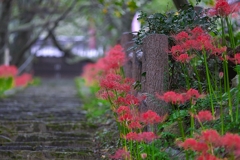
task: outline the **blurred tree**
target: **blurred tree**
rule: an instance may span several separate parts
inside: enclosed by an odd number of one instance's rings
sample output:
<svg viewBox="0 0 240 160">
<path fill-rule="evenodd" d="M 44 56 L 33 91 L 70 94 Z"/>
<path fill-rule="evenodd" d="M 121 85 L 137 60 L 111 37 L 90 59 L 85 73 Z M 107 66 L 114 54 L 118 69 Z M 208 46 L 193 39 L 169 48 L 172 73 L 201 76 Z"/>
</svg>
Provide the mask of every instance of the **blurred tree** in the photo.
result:
<svg viewBox="0 0 240 160">
<path fill-rule="evenodd" d="M 116 42 L 123 32 L 131 32 L 131 25 L 132 19 L 135 13 L 140 10 L 146 10 L 154 12 L 161 11 L 165 8 L 164 10 L 169 7 L 169 9 L 173 9 L 173 4 L 172 0 L 161 2 L 154 0 L 77 0 L 16 0 L 0 0 L 0 61 L 3 62 L 4 48 L 10 48 L 10 52 L 12 57 L 11 64 L 21 66 L 30 54 L 29 50 L 33 44 L 37 41 L 39 37 L 44 37 L 45 40 L 51 38 L 55 46 L 67 55 L 71 55 L 71 48 L 67 48 L 59 44 L 57 40 L 57 35 L 64 35 L 71 36 L 82 35 L 86 37 L 96 36 L 96 45 L 107 46 Z M 89 32 L 90 28 L 94 30 L 94 34 Z"/>
<path fill-rule="evenodd" d="M 3 0 L 1 1 L 0 2 L 0 25 L 1 23 L 0 28 L 0 58 L 1 62 L 3 60 L 4 52 L 7 47 L 8 43 L 7 44 L 8 40 L 8 27 L 10 19 L 11 11 L 12 0 Z"/>
<path fill-rule="evenodd" d="M 178 10 L 180 9 L 184 9 L 185 8 L 187 4 L 189 4 L 188 0 L 173 0 L 173 1 L 175 5 Z"/>
</svg>

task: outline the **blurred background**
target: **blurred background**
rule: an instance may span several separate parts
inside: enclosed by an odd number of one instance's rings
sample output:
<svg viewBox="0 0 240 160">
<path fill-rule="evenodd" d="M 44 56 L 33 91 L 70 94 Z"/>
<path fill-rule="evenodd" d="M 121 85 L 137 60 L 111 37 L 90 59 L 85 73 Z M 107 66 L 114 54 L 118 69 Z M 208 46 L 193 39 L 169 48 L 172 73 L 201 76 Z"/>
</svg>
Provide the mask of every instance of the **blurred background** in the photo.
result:
<svg viewBox="0 0 240 160">
<path fill-rule="evenodd" d="M 138 31 L 141 24 L 137 21 L 138 13 L 143 11 L 149 14 L 159 12 L 163 13 L 167 11 L 173 11 L 181 8 L 184 4 L 191 3 L 195 5 L 196 1 L 178 0 L 100 0 L 0 0 L 0 64 L 11 65 L 16 65 L 19 69 L 19 75 L 22 72 L 28 72 L 37 76 L 58 77 L 70 77 L 80 75 L 82 67 L 88 63 L 94 63 L 94 61 L 103 55 L 105 51 L 118 42 L 122 33 L 127 32 Z M 214 2 L 208 0 L 200 5 L 210 5 Z"/>
</svg>

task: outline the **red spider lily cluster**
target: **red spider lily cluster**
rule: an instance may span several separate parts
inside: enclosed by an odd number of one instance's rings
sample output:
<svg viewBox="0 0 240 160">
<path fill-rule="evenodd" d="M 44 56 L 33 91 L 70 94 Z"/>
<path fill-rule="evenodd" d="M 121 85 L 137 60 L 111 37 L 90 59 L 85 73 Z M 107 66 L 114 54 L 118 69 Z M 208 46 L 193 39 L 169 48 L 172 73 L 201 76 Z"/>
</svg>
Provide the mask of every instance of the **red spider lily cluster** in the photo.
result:
<svg viewBox="0 0 240 160">
<path fill-rule="evenodd" d="M 202 123 L 203 122 L 207 121 L 211 121 L 214 120 L 214 117 L 213 117 L 211 112 L 207 110 L 203 110 L 205 111 L 201 111 L 196 115 L 194 116 L 198 121 Z"/>
<path fill-rule="evenodd" d="M 112 111 L 113 111 L 117 122 L 118 122 L 120 127 L 119 129 L 122 130 L 120 134 L 123 139 L 144 143 L 149 143 L 158 138 L 156 134 L 152 132 L 144 132 L 143 129 L 146 126 L 158 124 L 163 122 L 166 118 L 166 116 L 159 116 L 155 111 L 149 110 L 143 113 L 140 113 L 138 107 L 141 101 L 144 100 L 144 96 L 136 96 L 132 94 L 134 80 L 123 76 L 120 68 L 124 65 L 125 59 L 125 54 L 122 47 L 120 45 L 116 45 L 106 54 L 107 55 L 94 64 L 91 64 L 85 67 L 84 78 L 90 81 L 93 79 L 97 80 L 100 87 L 98 94 L 98 96 L 110 102 Z M 114 159 L 127 158 L 129 154 L 125 149 L 120 149 L 110 158 Z M 91 72 L 86 74 L 85 72 Z"/>
<path fill-rule="evenodd" d="M 125 149 L 118 149 L 113 156 L 112 156 L 109 158 L 116 159 L 129 159 L 130 157 L 130 153 Z"/>
<path fill-rule="evenodd" d="M 183 93 L 177 93 L 173 91 L 170 91 L 166 92 L 162 95 L 159 95 L 157 92 L 156 97 L 159 98 L 161 100 L 165 101 L 166 103 L 170 103 L 175 105 L 178 104 L 183 104 L 188 101 L 191 100 L 193 102 L 199 98 L 203 96 L 198 92 L 198 90 L 190 88 L 187 92 Z"/>
<path fill-rule="evenodd" d="M 229 61 L 237 65 L 240 64 L 240 52 L 233 55 L 226 55 L 227 47 L 220 44 L 227 45 L 232 42 L 225 42 L 215 39 L 199 26 L 179 33 L 173 36 L 175 40 L 176 45 L 171 48 L 170 53 L 175 61 L 176 60 L 183 71 L 184 76 L 180 77 L 186 80 L 186 90 L 182 92 L 168 91 L 162 94 L 155 93 L 156 98 L 167 103 L 170 109 L 169 123 L 173 123 L 177 121 L 181 135 L 175 135 L 182 140 L 176 144 L 186 151 L 186 159 L 189 160 L 188 154 L 198 160 L 217 160 L 223 158 L 240 159 L 240 136 L 237 134 L 227 133 L 224 127 L 225 121 L 223 114 L 227 113 L 222 107 L 229 104 L 229 115 L 226 120 L 230 117 L 232 122 L 238 119 L 238 114 L 233 114 L 232 109 L 231 97 L 227 100 L 219 95 L 224 93 L 224 95 L 230 94 L 230 90 L 227 71 L 228 71 L 227 64 Z M 100 87 L 98 96 L 110 102 L 120 133 L 121 143 L 124 147 L 116 151 L 115 155 L 111 156 L 112 159 L 154 159 L 156 147 L 155 145 L 163 134 L 156 132 L 155 126 L 167 120 L 168 115 L 161 116 L 152 110 L 149 110 L 143 113 L 139 111 L 139 106 L 146 96 L 137 96 L 133 94 L 133 88 L 134 80 L 124 77 L 121 69 L 126 59 L 123 49 L 120 45 L 116 45 L 102 58 L 97 63 L 86 66 L 84 74 L 85 78 L 90 81 L 95 80 Z M 230 5 L 224 0 L 218 0 L 214 8 L 209 11 L 215 16 L 226 18 L 231 14 L 237 11 L 237 8 Z M 221 104 L 220 109 L 221 133 L 213 129 L 206 129 L 218 118 L 219 114 L 216 110 L 216 104 Z M 198 110 L 203 103 L 207 102 L 209 108 L 205 110 Z M 216 69 L 214 73 L 211 68 L 216 61 Z M 221 63 L 223 64 L 223 68 L 217 67 Z M 191 79 L 196 81 L 199 83 L 191 83 Z M 214 101 L 221 97 L 218 103 Z M 189 125 L 189 131 L 184 128 Z M 165 124 L 161 125 L 165 130 Z M 185 115 L 190 112 L 190 116 Z M 211 106 L 211 112 L 208 110 Z M 214 86 L 211 84 L 215 82 Z M 170 124 L 166 123 L 166 126 Z"/>
<path fill-rule="evenodd" d="M 117 45 L 112 48 L 106 53 L 105 57 L 101 58 L 94 64 L 89 64 L 84 67 L 84 73 L 80 76 L 84 77 L 89 85 L 95 81 L 99 79 L 99 77 L 100 77 L 109 73 L 113 73 L 114 70 L 117 70 L 124 64 L 125 60 L 125 55 L 123 51 L 123 48 L 119 45 Z"/>
<path fill-rule="evenodd" d="M 235 64 L 238 65 L 236 64 L 240 64 L 240 53 L 237 53 L 232 57 L 227 56 L 227 59 L 231 61 Z"/>
<path fill-rule="evenodd" d="M 156 139 L 157 139 L 158 136 L 154 133 L 152 132 L 144 132 L 138 133 L 134 132 L 130 132 L 124 137 L 128 140 L 134 141 L 141 142 L 149 143 Z"/>
<path fill-rule="evenodd" d="M 228 133 L 222 136 L 215 130 L 211 129 L 208 130 L 206 130 L 202 131 L 200 135 L 195 135 L 194 138 L 189 138 L 187 139 L 183 142 L 179 142 L 178 145 L 186 150 L 190 150 L 195 151 L 198 155 L 199 156 L 195 159 L 201 160 L 202 159 L 220 159 L 218 154 L 216 156 L 214 150 L 218 148 L 224 148 L 227 153 L 231 155 L 234 155 L 236 159 L 239 158 L 240 154 L 239 155 L 240 147 L 240 136 L 236 134 Z"/>
<path fill-rule="evenodd" d="M 219 47 L 216 45 L 216 41 L 206 32 L 200 27 L 195 27 L 194 29 L 187 31 L 189 32 L 183 31 L 174 36 L 177 45 L 176 45 L 172 47 L 170 52 L 173 58 L 177 61 L 183 63 L 189 63 L 191 59 L 195 57 L 197 55 L 194 53 L 198 52 L 202 52 L 202 50 L 204 50 L 209 53 L 217 56 L 221 57 L 223 52 L 225 52 L 227 48 L 225 47 Z"/>
<path fill-rule="evenodd" d="M 12 66 L 2 65 L 0 67 L 0 77 L 15 77 L 13 76 L 17 75 L 18 70 L 16 66 Z"/>
<path fill-rule="evenodd" d="M 240 4 L 238 3 L 231 5 L 225 0 L 217 0 L 217 2 L 214 7 L 215 8 L 211 8 L 208 12 L 208 15 L 211 16 L 215 16 L 226 17 L 235 12 L 238 12 L 239 10 Z"/>
<path fill-rule="evenodd" d="M 16 66 L 12 66 L 2 65 L 0 67 L 0 77 L 3 78 L 12 77 L 14 80 L 14 86 L 18 87 L 21 86 L 25 86 L 30 82 L 32 81 L 32 75 L 27 73 L 25 73 L 19 76 L 17 76 L 18 70 Z"/>
<path fill-rule="evenodd" d="M 125 127 L 129 129 L 139 129 L 147 125 L 151 124 L 151 125 L 162 122 L 164 119 L 164 117 L 160 117 L 156 112 L 150 110 L 144 113 L 139 113 L 138 106 L 143 97 L 141 96 L 137 97 L 130 93 L 133 89 L 134 80 L 130 79 L 131 78 L 126 78 L 121 75 L 120 69 L 123 65 L 125 60 L 124 52 L 122 52 L 123 48 L 118 45 L 111 50 L 109 52 L 103 59 L 100 59 L 100 61 L 105 61 L 103 68 L 104 70 L 98 78 L 100 87 L 99 96 L 102 98 L 110 101 L 112 108 L 112 110 L 116 113 L 117 117 L 116 118 L 119 123 Z"/>
<path fill-rule="evenodd" d="M 32 75 L 27 73 L 25 73 L 21 75 L 16 77 L 15 80 L 15 85 L 16 87 L 23 86 L 27 86 L 30 81 L 31 83 L 32 79 Z"/>
</svg>

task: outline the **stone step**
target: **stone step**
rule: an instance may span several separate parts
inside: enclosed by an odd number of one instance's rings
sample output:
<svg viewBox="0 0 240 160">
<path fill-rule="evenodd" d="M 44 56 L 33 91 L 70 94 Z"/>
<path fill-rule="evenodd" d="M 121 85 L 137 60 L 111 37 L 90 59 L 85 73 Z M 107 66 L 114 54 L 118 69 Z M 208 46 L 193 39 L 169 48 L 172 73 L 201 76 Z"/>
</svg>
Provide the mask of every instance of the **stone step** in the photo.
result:
<svg viewBox="0 0 240 160">
<path fill-rule="evenodd" d="M 25 142 L 42 141 L 42 142 L 49 141 L 55 141 L 60 140 L 58 141 L 65 140 L 82 140 L 91 139 L 91 134 L 89 133 L 85 133 L 83 132 L 75 134 L 63 133 L 52 133 L 48 132 L 46 133 L 18 133 L 18 134 L 14 136 L 12 140 L 16 142 Z"/>
<path fill-rule="evenodd" d="M 96 159 L 98 158 L 93 156 L 93 152 L 89 151 L 68 152 L 66 151 L 50 151 L 46 150 L 42 151 L 35 151 L 17 150 L 10 150 L 12 151 L 4 150 L 0 150 L 0 159 L 3 160 L 43 160 L 55 160 L 59 159 L 64 160 L 71 160 L 75 159 L 82 160 L 98 160 Z"/>
<path fill-rule="evenodd" d="M 81 139 L 80 141 L 72 140 L 55 141 L 35 142 L 37 141 L 31 142 L 5 142 L 5 143 L 1 145 L 4 146 L 28 146 L 32 147 L 41 146 L 66 146 L 71 147 L 69 146 L 73 147 L 77 146 L 82 145 L 86 147 L 92 146 L 92 141 L 91 141 L 88 139 L 83 140 Z"/>
</svg>

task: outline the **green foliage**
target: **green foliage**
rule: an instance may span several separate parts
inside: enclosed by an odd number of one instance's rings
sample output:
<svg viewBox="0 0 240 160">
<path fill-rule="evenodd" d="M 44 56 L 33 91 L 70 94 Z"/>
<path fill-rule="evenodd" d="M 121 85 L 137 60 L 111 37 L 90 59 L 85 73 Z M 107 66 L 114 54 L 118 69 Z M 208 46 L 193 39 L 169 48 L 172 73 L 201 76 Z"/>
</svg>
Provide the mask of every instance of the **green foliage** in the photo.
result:
<svg viewBox="0 0 240 160">
<path fill-rule="evenodd" d="M 87 86 L 86 87 L 85 80 L 82 78 L 76 78 L 75 81 L 78 90 L 78 94 L 83 102 L 83 109 L 86 110 L 86 114 L 87 118 L 91 119 L 98 118 L 104 114 L 106 113 L 106 112 L 109 108 L 109 104 L 106 100 L 100 99 L 97 98 L 96 93 L 98 92 L 99 88 L 97 85 Z"/>
<path fill-rule="evenodd" d="M 29 83 L 32 85 L 37 86 L 41 84 L 41 79 L 38 77 L 34 77 L 32 81 Z"/>
<path fill-rule="evenodd" d="M 234 37 L 236 45 L 237 46 L 239 46 L 240 44 L 240 32 L 237 32 Z"/>
<path fill-rule="evenodd" d="M 177 12 L 173 12 L 173 11 L 166 13 L 156 13 L 149 16 L 146 13 L 142 12 L 141 13 L 138 19 L 144 24 L 144 25 L 138 33 L 136 38 L 134 38 L 135 43 L 138 45 L 142 45 L 143 38 L 151 34 L 164 34 L 169 36 L 173 34 L 179 33 L 179 32 L 187 29 L 191 29 L 197 26 L 200 26 L 205 29 L 209 31 L 213 31 L 216 32 L 216 23 L 214 18 L 211 18 L 205 15 L 200 14 L 199 12 L 195 11 L 193 6 L 189 5 L 187 10 L 180 10 Z"/>
<path fill-rule="evenodd" d="M 4 92 L 12 88 L 13 88 L 14 84 L 14 78 L 12 77 L 0 77 L 0 96 L 3 96 Z"/>
</svg>

